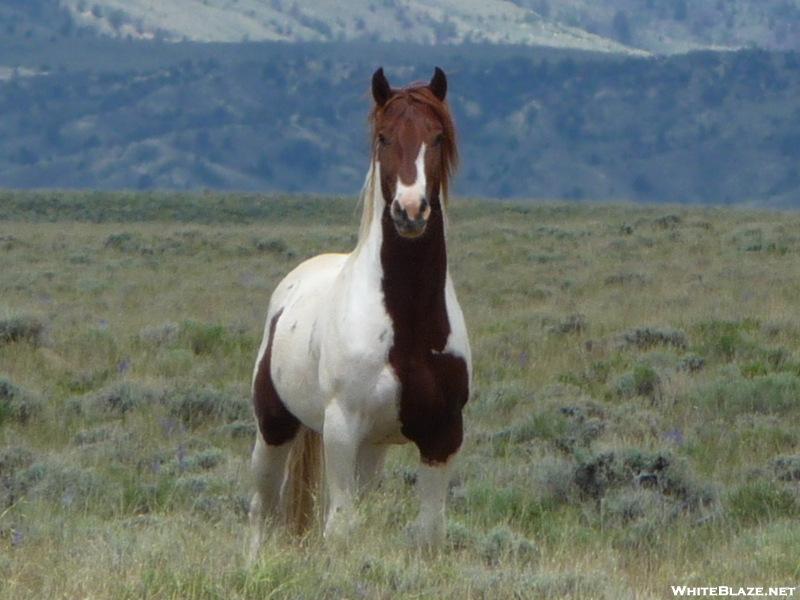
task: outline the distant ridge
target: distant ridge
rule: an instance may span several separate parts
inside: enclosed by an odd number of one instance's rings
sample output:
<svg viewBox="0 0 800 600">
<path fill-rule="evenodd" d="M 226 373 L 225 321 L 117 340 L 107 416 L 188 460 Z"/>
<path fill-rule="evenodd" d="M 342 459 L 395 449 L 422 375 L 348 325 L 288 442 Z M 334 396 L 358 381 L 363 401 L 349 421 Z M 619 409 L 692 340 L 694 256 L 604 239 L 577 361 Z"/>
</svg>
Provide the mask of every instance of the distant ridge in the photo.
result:
<svg viewBox="0 0 800 600">
<path fill-rule="evenodd" d="M 358 41 L 376 42 L 399 41 L 428 44 L 453 44 L 474 42 L 562 47 L 606 52 L 667 54 L 702 49 L 731 49 L 757 47 L 772 50 L 800 50 L 800 0 L 529 0 L 350 0 L 341 3 L 328 0 L 95 0 L 20 0 L 3 3 L 32 23 L 36 18 L 49 21 L 52 30 L 60 32 L 88 31 L 112 37 L 174 41 L 232 42 L 251 41 Z"/>
<path fill-rule="evenodd" d="M 193 0 L 101 0 L 90 3 L 85 0 L 67 0 L 64 4 L 69 7 L 77 23 L 107 35 L 147 39 L 238 42 L 245 41 L 366 41 L 375 42 L 402 41 L 427 44 L 477 42 L 550 46 L 609 52 L 640 52 L 617 41 L 545 18 L 534 10 L 505 0 L 422 0 L 411 2 L 396 0 L 350 0 L 346 2 L 275 0 L 228 2 L 209 0 L 201 3 Z"/>
</svg>

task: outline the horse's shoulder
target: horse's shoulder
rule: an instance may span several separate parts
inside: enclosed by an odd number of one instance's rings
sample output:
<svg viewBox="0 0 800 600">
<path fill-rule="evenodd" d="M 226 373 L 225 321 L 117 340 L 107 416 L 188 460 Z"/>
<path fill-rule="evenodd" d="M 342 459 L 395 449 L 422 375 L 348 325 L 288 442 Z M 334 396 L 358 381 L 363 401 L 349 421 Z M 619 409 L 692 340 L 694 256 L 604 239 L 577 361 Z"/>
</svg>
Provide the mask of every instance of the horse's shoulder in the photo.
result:
<svg viewBox="0 0 800 600">
<path fill-rule="evenodd" d="M 328 286 L 337 276 L 348 255 L 344 254 L 320 254 L 304 261 L 299 264 L 282 279 L 273 292 L 273 302 L 281 303 L 284 299 L 299 294 L 306 293 L 320 287 Z"/>
</svg>

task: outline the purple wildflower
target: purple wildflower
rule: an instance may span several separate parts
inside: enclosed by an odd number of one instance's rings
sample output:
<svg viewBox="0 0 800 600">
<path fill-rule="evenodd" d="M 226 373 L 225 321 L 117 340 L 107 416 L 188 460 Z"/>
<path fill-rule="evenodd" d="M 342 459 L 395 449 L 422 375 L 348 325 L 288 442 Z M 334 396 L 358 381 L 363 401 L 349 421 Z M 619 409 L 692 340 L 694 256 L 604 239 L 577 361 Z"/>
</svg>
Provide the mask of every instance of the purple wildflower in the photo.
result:
<svg viewBox="0 0 800 600">
<path fill-rule="evenodd" d="M 11 532 L 11 543 L 13 547 L 17 547 L 21 546 L 24 542 L 24 532 L 20 529 L 13 529 Z"/>
</svg>

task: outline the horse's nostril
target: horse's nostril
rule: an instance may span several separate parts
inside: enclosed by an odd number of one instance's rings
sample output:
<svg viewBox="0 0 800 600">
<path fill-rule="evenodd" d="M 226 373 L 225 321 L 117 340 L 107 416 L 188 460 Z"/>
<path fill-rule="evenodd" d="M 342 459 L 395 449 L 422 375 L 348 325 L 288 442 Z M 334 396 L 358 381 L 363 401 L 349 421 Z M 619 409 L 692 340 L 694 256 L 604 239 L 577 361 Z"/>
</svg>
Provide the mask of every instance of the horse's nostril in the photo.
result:
<svg viewBox="0 0 800 600">
<path fill-rule="evenodd" d="M 421 199 L 419 213 L 424 214 L 427 210 L 429 206 L 429 204 L 426 198 L 424 197 Z"/>
</svg>

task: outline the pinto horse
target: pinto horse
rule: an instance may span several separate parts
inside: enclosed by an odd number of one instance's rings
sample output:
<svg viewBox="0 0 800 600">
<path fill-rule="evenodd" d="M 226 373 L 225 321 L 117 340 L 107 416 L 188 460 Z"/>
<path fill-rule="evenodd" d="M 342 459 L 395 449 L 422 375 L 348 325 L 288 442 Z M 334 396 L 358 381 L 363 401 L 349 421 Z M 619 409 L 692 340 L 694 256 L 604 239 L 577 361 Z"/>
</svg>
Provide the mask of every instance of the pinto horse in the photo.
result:
<svg viewBox="0 0 800 600">
<path fill-rule="evenodd" d="M 421 547 L 439 546 L 445 537 L 444 508 L 451 466 L 463 437 L 462 410 L 470 394 L 471 358 L 466 327 L 448 269 L 445 229 L 448 183 L 457 159 L 455 130 L 445 98 L 448 84 L 444 72 L 437 67 L 430 83 L 415 83 L 399 89 L 390 86 L 381 67 L 372 78 L 372 159 L 362 193 L 363 211 L 357 247 L 349 254 L 323 254 L 303 262 L 282 280 L 271 297 L 264 335 L 254 370 L 253 395 L 258 432 L 251 463 L 256 489 L 250 509 L 254 556 L 260 546 L 265 522 L 275 522 L 282 513 L 294 530 L 305 527 L 313 516 L 311 480 L 321 477 L 321 462 L 327 482 L 327 510 L 324 527 L 325 539 L 343 538 L 354 522 L 355 500 L 377 477 L 389 445 L 412 442 L 418 447 L 421 462 L 417 480 L 421 508 L 411 531 Z"/>
</svg>

